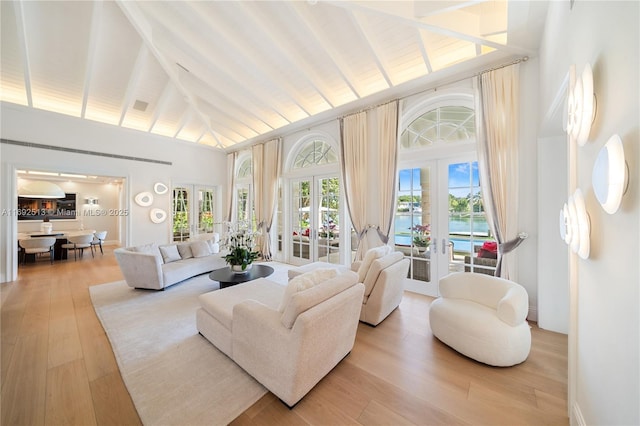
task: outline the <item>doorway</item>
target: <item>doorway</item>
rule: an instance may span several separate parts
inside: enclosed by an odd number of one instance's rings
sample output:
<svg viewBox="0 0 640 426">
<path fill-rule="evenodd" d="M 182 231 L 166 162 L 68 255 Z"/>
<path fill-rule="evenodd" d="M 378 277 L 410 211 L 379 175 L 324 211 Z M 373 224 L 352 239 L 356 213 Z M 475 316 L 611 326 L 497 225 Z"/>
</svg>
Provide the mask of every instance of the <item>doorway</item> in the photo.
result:
<svg viewBox="0 0 640 426">
<path fill-rule="evenodd" d="M 340 185 L 339 178 L 334 175 L 325 175 L 291 180 L 291 247 L 289 262 L 298 265 L 318 261 L 339 264 L 341 260 L 340 255 L 340 217 L 339 213 L 340 193 Z"/>
<path fill-rule="evenodd" d="M 408 164 L 400 169 L 396 214 L 394 220 L 394 242 L 396 250 L 402 251 L 411 262 L 407 285 L 408 290 L 436 297 L 439 293 L 437 284 L 440 278 L 451 272 L 461 271 L 473 264 L 473 257 L 477 247 L 490 238 L 487 225 L 480 190 L 477 163 L 472 156 L 463 156 Z"/>
<path fill-rule="evenodd" d="M 171 241 L 176 242 L 186 241 L 195 236 L 201 234 L 214 232 L 216 222 L 215 221 L 217 199 L 216 188 L 207 186 L 181 184 L 173 186 L 172 211 L 172 232 Z"/>
</svg>

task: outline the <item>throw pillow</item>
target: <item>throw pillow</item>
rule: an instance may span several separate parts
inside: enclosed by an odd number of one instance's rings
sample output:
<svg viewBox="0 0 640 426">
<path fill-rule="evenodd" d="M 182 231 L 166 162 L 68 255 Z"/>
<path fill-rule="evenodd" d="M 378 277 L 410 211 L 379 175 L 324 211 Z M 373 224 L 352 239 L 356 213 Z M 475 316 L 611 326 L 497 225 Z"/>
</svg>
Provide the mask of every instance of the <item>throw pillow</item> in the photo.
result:
<svg viewBox="0 0 640 426">
<path fill-rule="evenodd" d="M 189 243 L 180 243 L 182 244 L 177 244 L 178 251 L 180 255 L 181 258 L 184 259 L 192 258 L 193 256 Z"/>
<path fill-rule="evenodd" d="M 358 282 L 362 283 L 365 279 L 372 262 L 377 259 L 384 256 L 384 255 L 389 254 L 392 250 L 391 246 L 387 245 L 376 247 L 368 250 L 365 254 L 364 258 L 358 269 Z"/>
<path fill-rule="evenodd" d="M 205 241 L 198 241 L 190 243 L 190 246 L 193 256 L 197 258 L 202 257 L 209 256 L 211 253 L 212 255 L 211 250 L 209 244 Z"/>
<path fill-rule="evenodd" d="M 151 243 L 143 245 L 139 246 L 133 248 L 132 251 L 142 253 L 154 255 L 160 257 L 162 260 L 162 256 L 156 243 Z"/>
<path fill-rule="evenodd" d="M 289 281 L 279 307 L 278 311 L 283 312 L 295 293 L 306 290 L 324 281 L 334 278 L 337 274 L 337 270 L 328 268 L 324 269 L 319 269 L 299 275 Z"/>
<path fill-rule="evenodd" d="M 164 263 L 169 263 L 174 261 L 181 260 L 180 255 L 178 251 L 177 245 L 173 244 L 171 245 L 161 246 L 159 247 Z"/>
<path fill-rule="evenodd" d="M 216 254 L 214 253 L 219 253 L 219 244 L 216 240 L 215 238 L 207 240 L 206 241 L 209 246 L 210 250 L 211 253 Z"/>
</svg>

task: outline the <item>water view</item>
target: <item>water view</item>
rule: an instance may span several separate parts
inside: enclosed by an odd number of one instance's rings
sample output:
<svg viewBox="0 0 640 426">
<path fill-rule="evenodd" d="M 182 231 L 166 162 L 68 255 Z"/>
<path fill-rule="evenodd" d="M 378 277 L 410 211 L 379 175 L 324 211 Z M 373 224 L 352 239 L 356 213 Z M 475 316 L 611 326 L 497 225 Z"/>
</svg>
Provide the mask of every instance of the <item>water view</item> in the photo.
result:
<svg viewBox="0 0 640 426">
<path fill-rule="evenodd" d="M 449 218 L 449 240 L 453 242 L 455 252 L 471 252 L 471 240 L 470 236 L 473 234 L 473 245 L 482 245 L 489 235 L 489 228 L 484 216 L 474 216 L 473 221 L 468 217 L 455 216 Z M 417 215 L 405 215 L 397 214 L 395 217 L 395 244 L 407 246 L 411 245 L 411 228 L 416 225 L 421 225 L 421 216 Z"/>
</svg>

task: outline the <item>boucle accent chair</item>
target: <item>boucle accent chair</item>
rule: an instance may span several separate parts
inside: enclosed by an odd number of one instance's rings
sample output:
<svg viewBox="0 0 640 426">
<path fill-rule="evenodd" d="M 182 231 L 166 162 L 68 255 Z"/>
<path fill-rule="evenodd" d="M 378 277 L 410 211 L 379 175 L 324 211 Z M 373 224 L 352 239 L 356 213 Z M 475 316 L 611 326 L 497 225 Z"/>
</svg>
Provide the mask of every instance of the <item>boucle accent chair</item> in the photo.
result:
<svg viewBox="0 0 640 426">
<path fill-rule="evenodd" d="M 526 319 L 528 311 L 528 296 L 524 287 L 512 281 L 479 273 L 458 272 L 450 274 L 442 278 L 439 282 L 440 297 L 432 302 L 429 313 L 430 325 L 434 336 L 460 353 L 485 364 L 504 367 L 519 364 L 527 359 L 531 346 L 531 331 Z"/>
<path fill-rule="evenodd" d="M 290 407 L 294 405 L 302 398 L 350 352 L 354 345 L 364 285 L 358 283 L 356 274 L 349 271 L 327 279 L 321 279 L 311 283 L 303 283 L 306 274 L 284 286 L 263 278 L 201 295 L 199 299 L 201 306 L 196 313 L 196 326 L 201 334 Z"/>
</svg>

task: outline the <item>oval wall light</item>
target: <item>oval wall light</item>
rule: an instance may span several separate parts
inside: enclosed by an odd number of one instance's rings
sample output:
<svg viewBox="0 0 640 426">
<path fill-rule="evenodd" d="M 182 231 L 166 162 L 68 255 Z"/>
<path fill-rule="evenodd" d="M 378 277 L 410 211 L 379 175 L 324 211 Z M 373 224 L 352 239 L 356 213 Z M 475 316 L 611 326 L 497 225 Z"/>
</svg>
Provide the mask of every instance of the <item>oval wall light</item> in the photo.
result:
<svg viewBox="0 0 640 426">
<path fill-rule="evenodd" d="M 608 214 L 613 214 L 617 212 L 619 208 L 624 194 L 628 186 L 628 166 L 625 159 L 623 144 L 619 135 L 614 134 L 601 149 L 594 164 L 592 175 L 592 182 L 595 195 L 599 203 Z"/>
<path fill-rule="evenodd" d="M 560 221 L 559 225 L 561 238 L 570 246 L 572 251 L 584 259 L 589 258 L 590 248 L 590 223 L 588 214 L 586 210 L 583 194 L 580 189 L 576 189 L 575 193 L 569 197 L 568 202 L 564 204 L 563 208 L 560 212 Z"/>
<path fill-rule="evenodd" d="M 582 73 L 578 77 L 575 70 L 575 65 L 571 65 L 569 72 L 569 87 L 567 107 L 567 132 L 571 140 L 576 142 L 582 147 L 587 141 L 595 115 L 595 97 L 593 79 L 592 67 L 587 63 Z"/>
</svg>

